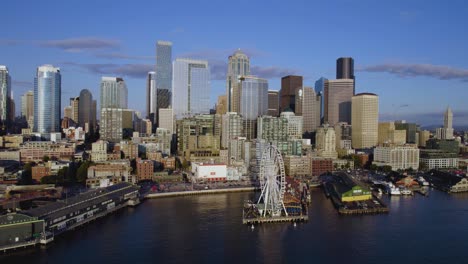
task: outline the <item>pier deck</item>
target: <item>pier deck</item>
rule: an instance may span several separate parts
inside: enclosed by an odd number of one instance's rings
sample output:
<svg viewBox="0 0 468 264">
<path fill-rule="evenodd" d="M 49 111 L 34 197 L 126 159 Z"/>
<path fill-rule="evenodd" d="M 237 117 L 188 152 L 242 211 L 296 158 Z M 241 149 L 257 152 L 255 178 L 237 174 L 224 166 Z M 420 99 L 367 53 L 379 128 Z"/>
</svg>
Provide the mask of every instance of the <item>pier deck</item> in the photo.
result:
<svg viewBox="0 0 468 264">
<path fill-rule="evenodd" d="M 243 218 L 243 224 L 248 224 L 246 225 L 255 224 L 267 223 L 286 222 L 305 222 L 309 219 L 307 215 L 301 215 L 299 216 L 287 216 L 271 217 L 267 217 L 247 218 Z"/>
</svg>

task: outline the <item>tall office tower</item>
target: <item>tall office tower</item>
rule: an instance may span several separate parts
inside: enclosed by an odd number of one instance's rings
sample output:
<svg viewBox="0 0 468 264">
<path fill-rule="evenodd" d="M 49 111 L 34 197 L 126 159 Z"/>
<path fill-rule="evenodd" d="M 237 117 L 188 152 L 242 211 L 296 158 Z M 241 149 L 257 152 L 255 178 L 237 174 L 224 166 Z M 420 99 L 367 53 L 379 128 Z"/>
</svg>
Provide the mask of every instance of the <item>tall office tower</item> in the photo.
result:
<svg viewBox="0 0 468 264">
<path fill-rule="evenodd" d="M 299 89 L 296 95 L 296 115 L 303 117 L 303 133 L 308 132 L 314 132 L 320 125 L 320 106 L 321 96 L 315 92 L 313 88 L 309 87 L 304 87 L 303 89 Z"/>
<path fill-rule="evenodd" d="M 452 110 L 448 106 L 444 115 L 444 124 L 443 128 L 437 128 L 436 131 L 436 138 L 445 140 L 446 139 L 452 139 L 454 138 L 453 133 L 454 135 L 453 124 L 453 115 Z"/>
<path fill-rule="evenodd" d="M 115 108 L 101 108 L 100 134 L 100 138 L 107 141 L 111 142 L 116 143 L 120 142 L 124 137 L 127 130 L 133 129 L 133 111 L 129 109 Z M 129 134 L 126 136 L 130 136 Z"/>
<path fill-rule="evenodd" d="M 415 123 L 408 123 L 404 120 L 398 120 L 400 121 L 395 121 L 395 129 L 398 130 L 405 130 L 406 132 L 406 143 L 413 144 L 414 144 L 418 143 L 417 132 L 419 128 L 417 124 Z"/>
<path fill-rule="evenodd" d="M 102 77 L 101 81 L 101 85 L 100 94 L 101 92 L 100 101 L 101 99 L 100 106 L 101 109 L 106 108 L 120 108 L 124 109 L 127 108 L 128 98 L 128 91 L 125 82 L 122 78 L 116 77 Z"/>
<path fill-rule="evenodd" d="M 238 114 L 234 112 L 229 112 L 223 115 L 222 116 L 222 124 L 221 143 L 221 147 L 226 148 L 228 148 L 230 140 L 234 139 L 243 135 L 242 117 Z"/>
<path fill-rule="evenodd" d="M 239 112 L 243 119 L 243 128 L 244 136 L 247 140 L 251 140 L 256 138 L 256 127 L 257 129 L 256 121 L 258 117 L 267 114 L 268 110 L 268 80 L 259 78 L 252 76 L 243 76 L 240 80 L 240 110 Z"/>
<path fill-rule="evenodd" d="M 10 115 L 9 116 L 11 97 L 10 98 L 11 93 L 11 78 L 7 67 L 3 65 L 0 65 L 0 124 L 1 122 L 4 126 L 9 119 Z"/>
<path fill-rule="evenodd" d="M 418 146 L 421 147 L 426 147 L 426 143 L 430 138 L 430 131 L 426 130 L 423 130 L 418 132 Z"/>
<path fill-rule="evenodd" d="M 293 112 L 287 111 L 280 113 L 280 118 L 285 118 L 288 122 L 287 121 L 288 127 L 288 139 L 292 140 L 297 139 L 302 139 L 303 129 L 303 117 L 301 116 L 296 116 Z"/>
<path fill-rule="evenodd" d="M 176 59 L 173 64 L 173 80 L 172 107 L 176 119 L 182 119 L 183 117 L 198 114 L 210 114 L 210 95 L 211 91 L 210 86 L 210 70 L 207 61 L 184 59 Z"/>
<path fill-rule="evenodd" d="M 351 122 L 351 99 L 355 93 L 353 92 L 354 86 L 354 81 L 351 79 L 341 79 L 337 80 L 325 80 L 324 97 L 324 122 L 328 123 L 330 126 L 334 126 L 337 122 L 347 122 L 349 125 Z"/>
<path fill-rule="evenodd" d="M 94 119 L 94 124 L 93 122 L 92 126 L 95 130 L 97 126 L 97 101 L 95 100 L 92 101 L 91 110 L 91 117 L 95 118 Z"/>
<path fill-rule="evenodd" d="M 33 124 L 34 112 L 34 96 L 33 91 L 29 91 L 27 92 L 21 96 L 21 115 L 25 118 L 28 123 L 28 127 L 32 128 Z"/>
<path fill-rule="evenodd" d="M 323 121 L 325 110 L 324 97 L 325 81 L 329 80 L 321 76 L 321 78 L 316 81 L 315 84 L 315 90 L 316 94 L 321 96 L 320 107 L 320 119 L 322 123 Z"/>
<path fill-rule="evenodd" d="M 287 75 L 289 76 L 282 77 L 281 82 L 281 89 L 279 93 L 280 99 L 280 112 L 283 112 L 289 109 L 294 112 L 296 112 L 295 105 L 296 102 L 295 97 L 297 93 L 297 91 L 303 87 L 303 77 L 301 76 Z"/>
<path fill-rule="evenodd" d="M 61 122 L 60 123 L 61 105 L 61 78 L 60 69 L 52 66 L 53 65 L 43 65 L 38 67 L 34 83 L 34 126 L 33 130 L 36 132 L 42 133 L 61 132 L 60 128 Z"/>
<path fill-rule="evenodd" d="M 169 130 L 171 134 L 174 134 L 175 132 L 175 124 L 174 119 L 175 119 L 172 108 L 160 108 L 159 110 L 159 114 L 158 118 L 159 122 L 159 128 L 163 128 Z"/>
<path fill-rule="evenodd" d="M 324 125 L 319 127 L 316 131 L 316 148 L 318 156 L 325 158 L 329 158 L 336 159 L 338 155 L 336 151 L 336 138 L 335 131 L 333 127 L 329 127 L 327 123 Z"/>
<path fill-rule="evenodd" d="M 352 97 L 352 147 L 356 149 L 370 148 L 376 146 L 378 141 L 378 114 L 379 106 L 378 97 L 376 94 L 368 93 L 361 93 Z"/>
<path fill-rule="evenodd" d="M 239 78 L 242 76 L 246 76 L 250 75 L 250 64 L 249 57 L 239 49 L 232 55 L 228 57 L 228 67 L 226 85 L 227 104 L 228 102 L 227 112 L 239 112 L 240 106 L 240 95 Z"/>
<path fill-rule="evenodd" d="M 157 101 L 156 80 L 156 73 L 154 72 L 148 72 L 146 84 L 146 115 L 149 120 L 154 124 L 156 123 L 157 119 Z"/>
<path fill-rule="evenodd" d="M 64 109 L 64 115 L 63 117 L 68 119 L 72 119 L 73 113 L 73 111 L 72 106 L 65 106 Z"/>
<path fill-rule="evenodd" d="M 79 125 L 83 128 L 86 133 L 92 132 L 95 128 L 96 118 L 95 111 L 93 114 L 93 99 L 92 95 L 90 91 L 86 89 L 82 89 L 80 93 L 79 100 L 79 105 L 78 110 L 79 108 L 78 121 Z"/>
<path fill-rule="evenodd" d="M 14 99 L 13 92 L 11 92 L 11 96 L 9 97 L 10 101 L 9 108 L 9 119 L 12 123 L 13 122 L 16 116 L 16 108 Z"/>
<path fill-rule="evenodd" d="M 279 115 L 279 91 L 275 91 L 271 90 L 269 91 L 268 92 L 268 112 L 267 114 L 274 117 L 278 117 Z"/>
<path fill-rule="evenodd" d="M 336 123 L 334 127 L 336 139 L 336 150 L 348 150 L 352 149 L 351 141 L 352 139 L 351 133 L 352 135 L 352 130 L 351 125 L 345 122 Z"/>
<path fill-rule="evenodd" d="M 220 95 L 219 97 L 218 95 L 218 100 L 216 106 L 216 114 L 218 114 L 223 115 L 227 113 L 227 96 L 225 95 Z"/>
<path fill-rule="evenodd" d="M 383 122 L 378 124 L 378 144 L 380 145 L 386 143 L 400 144 L 405 144 L 406 142 L 406 130 L 397 130 L 395 127 L 395 123 L 393 122 Z"/>
<path fill-rule="evenodd" d="M 172 43 L 167 41 L 158 41 L 156 47 L 156 81 L 157 97 L 157 111 L 156 116 L 159 116 L 159 112 L 158 112 L 160 108 L 167 108 L 171 105 L 172 99 L 172 81 L 173 77 L 172 66 Z"/>
<path fill-rule="evenodd" d="M 353 96 L 355 93 L 355 83 L 354 66 L 354 62 L 353 58 L 349 57 L 342 57 L 337 59 L 336 74 L 336 79 L 353 79 L 354 83 L 353 84 Z"/>
<path fill-rule="evenodd" d="M 72 109 L 72 114 L 71 119 L 76 123 L 78 123 L 79 119 L 79 102 L 80 98 L 78 97 L 72 97 L 74 98 L 70 98 L 70 105 Z"/>
</svg>

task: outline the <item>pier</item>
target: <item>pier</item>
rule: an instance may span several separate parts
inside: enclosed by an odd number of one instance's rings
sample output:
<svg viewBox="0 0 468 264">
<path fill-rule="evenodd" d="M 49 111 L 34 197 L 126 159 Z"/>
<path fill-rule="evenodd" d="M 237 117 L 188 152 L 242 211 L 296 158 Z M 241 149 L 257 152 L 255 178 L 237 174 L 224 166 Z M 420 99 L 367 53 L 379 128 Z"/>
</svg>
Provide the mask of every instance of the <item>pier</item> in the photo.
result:
<svg viewBox="0 0 468 264">
<path fill-rule="evenodd" d="M 214 189 L 204 190 L 190 191 L 168 192 L 155 193 L 151 193 L 147 194 L 142 197 L 143 199 L 147 199 L 162 198 L 167 197 L 188 196 L 199 195 L 220 194 L 225 193 L 246 192 L 253 192 L 258 190 L 258 188 L 256 187 L 244 187 L 242 188 L 236 188 Z"/>
</svg>

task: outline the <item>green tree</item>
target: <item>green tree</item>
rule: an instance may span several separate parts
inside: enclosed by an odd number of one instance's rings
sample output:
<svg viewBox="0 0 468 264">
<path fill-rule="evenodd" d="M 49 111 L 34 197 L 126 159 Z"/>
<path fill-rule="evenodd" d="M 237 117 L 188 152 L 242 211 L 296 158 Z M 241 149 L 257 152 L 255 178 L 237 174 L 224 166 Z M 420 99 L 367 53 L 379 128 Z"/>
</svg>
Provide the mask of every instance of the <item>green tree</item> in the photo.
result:
<svg viewBox="0 0 468 264">
<path fill-rule="evenodd" d="M 354 155 L 352 157 L 354 163 L 354 167 L 357 168 L 361 168 L 362 166 L 362 162 L 360 158 L 358 156 Z"/>
<path fill-rule="evenodd" d="M 50 159 L 50 157 L 46 155 L 44 157 L 43 155 L 42 161 L 44 162 L 48 162 Z"/>
<path fill-rule="evenodd" d="M 88 161 L 86 161 L 81 164 L 77 170 L 76 177 L 78 182 L 82 183 L 86 181 L 87 177 L 87 173 L 88 169 L 92 164 L 92 162 Z"/>
<path fill-rule="evenodd" d="M 370 170 L 375 171 L 378 169 L 378 166 L 374 164 L 371 164 L 370 169 Z"/>
<path fill-rule="evenodd" d="M 386 165 L 382 167 L 382 170 L 386 173 L 388 173 L 392 171 L 392 167 L 388 165 Z"/>
<path fill-rule="evenodd" d="M 32 180 L 32 168 L 34 164 L 32 163 L 26 163 L 23 168 L 23 170 L 20 181 L 17 183 L 20 185 L 30 185 L 33 183 Z"/>
</svg>

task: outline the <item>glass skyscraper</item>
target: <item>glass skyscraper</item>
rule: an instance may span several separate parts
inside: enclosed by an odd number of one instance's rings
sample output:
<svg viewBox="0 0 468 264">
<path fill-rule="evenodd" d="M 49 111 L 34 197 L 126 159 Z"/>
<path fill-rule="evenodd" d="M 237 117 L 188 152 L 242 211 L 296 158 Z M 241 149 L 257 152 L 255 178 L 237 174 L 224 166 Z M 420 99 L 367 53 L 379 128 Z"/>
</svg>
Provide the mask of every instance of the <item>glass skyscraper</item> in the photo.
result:
<svg viewBox="0 0 468 264">
<path fill-rule="evenodd" d="M 101 102 L 100 107 L 101 109 L 106 108 L 127 108 L 128 100 L 128 91 L 125 83 L 123 79 L 118 77 L 102 77 L 101 82 L 101 94 L 100 98 Z"/>
<path fill-rule="evenodd" d="M 321 78 L 316 81 L 315 84 L 315 90 L 316 94 L 321 96 L 320 109 L 320 116 L 321 122 L 323 121 L 322 118 L 323 120 L 325 110 L 324 107 L 324 97 L 325 81 L 329 80 L 321 76 Z"/>
<path fill-rule="evenodd" d="M 3 123 L 8 120 L 9 116 L 10 105 L 11 85 L 11 80 L 8 69 L 6 66 L 0 65 L 0 121 Z"/>
<path fill-rule="evenodd" d="M 259 116 L 266 115 L 268 112 L 268 80 L 259 78 L 252 76 L 243 76 L 240 80 L 240 110 L 239 112 L 243 119 L 243 127 L 245 136 L 249 140 L 256 138 L 256 121 Z"/>
<path fill-rule="evenodd" d="M 37 73 L 34 82 L 34 131 L 41 133 L 60 132 L 61 98 L 61 78 L 60 69 L 52 66 L 53 65 L 43 65 L 37 68 Z"/>
<path fill-rule="evenodd" d="M 177 119 L 181 119 L 185 116 L 199 114 L 209 114 L 210 108 L 210 70 L 207 61 L 184 59 L 176 59 L 173 64 L 173 83 L 172 108 Z"/>
<path fill-rule="evenodd" d="M 172 71 L 172 43 L 167 41 L 158 41 L 156 47 L 156 70 L 155 74 L 156 86 L 157 91 L 156 92 L 157 103 L 156 108 L 156 119 L 160 108 L 168 108 L 171 103 L 172 91 L 172 78 L 173 80 Z"/>
<path fill-rule="evenodd" d="M 227 76 L 226 85 L 227 105 L 228 103 L 227 112 L 239 112 L 240 104 L 239 76 L 246 76 L 250 75 L 250 62 L 248 56 L 239 49 L 233 55 L 229 56 L 228 69 Z"/>
<path fill-rule="evenodd" d="M 146 114 L 148 119 L 154 124 L 156 123 L 157 115 L 157 101 L 156 80 L 156 73 L 154 72 L 148 72 L 146 86 Z"/>
<path fill-rule="evenodd" d="M 80 93 L 79 99 L 78 116 L 78 122 L 81 127 L 83 127 L 86 132 L 94 131 L 94 130 L 96 123 L 96 114 L 95 112 L 93 99 L 92 95 L 90 91 L 86 89 L 82 89 Z"/>
</svg>

